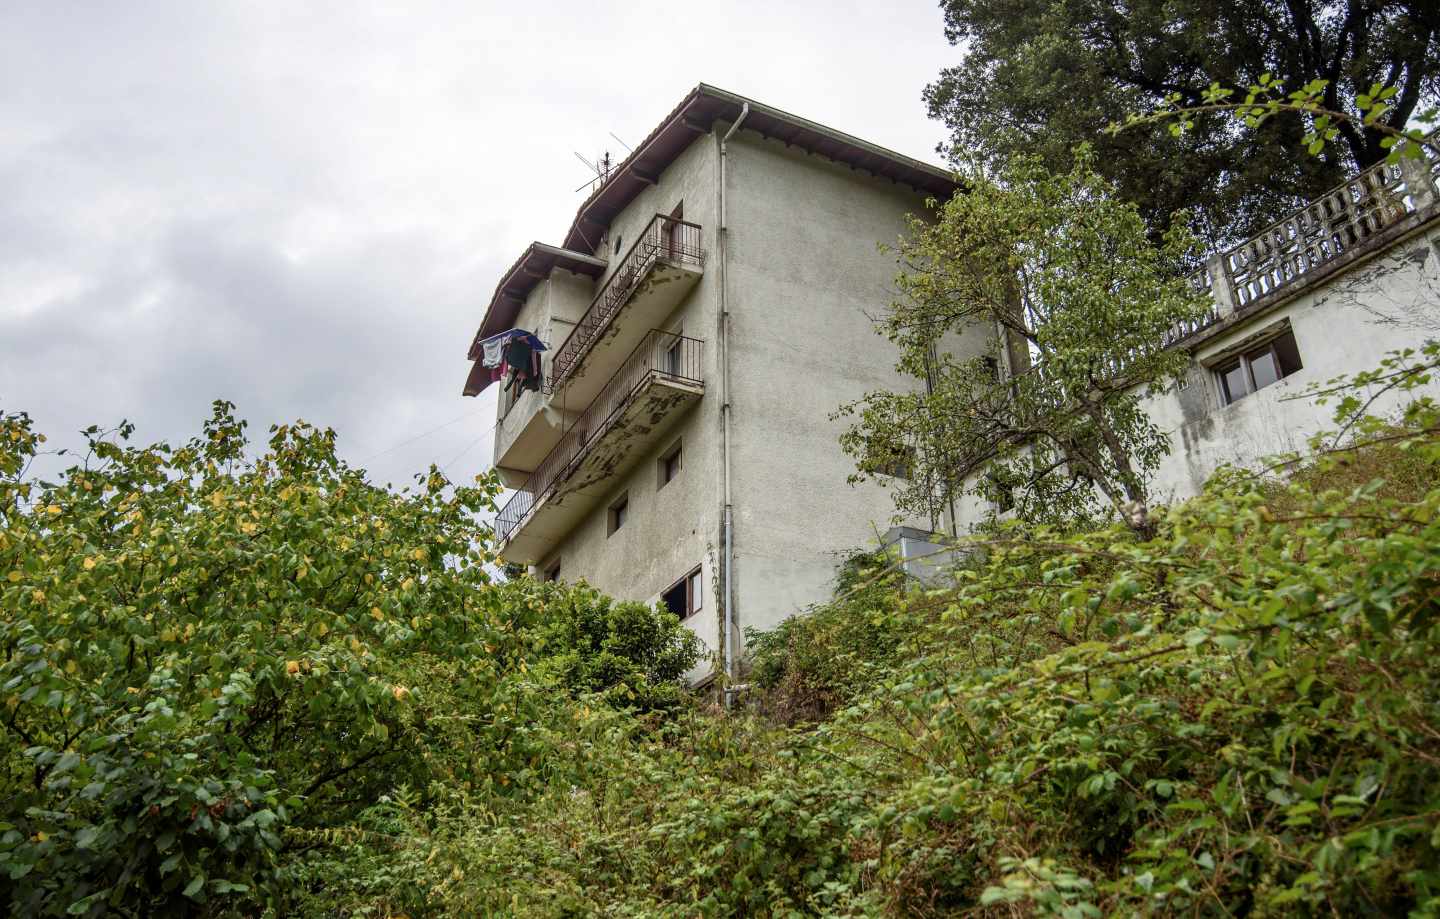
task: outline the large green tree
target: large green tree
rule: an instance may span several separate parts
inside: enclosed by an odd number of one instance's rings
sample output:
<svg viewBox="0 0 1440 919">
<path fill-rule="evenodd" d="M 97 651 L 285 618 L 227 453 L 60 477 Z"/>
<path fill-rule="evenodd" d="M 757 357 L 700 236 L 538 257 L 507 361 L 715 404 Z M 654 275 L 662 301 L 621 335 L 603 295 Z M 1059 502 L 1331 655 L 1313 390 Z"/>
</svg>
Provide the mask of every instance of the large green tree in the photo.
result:
<svg viewBox="0 0 1440 919">
<path fill-rule="evenodd" d="M 1359 115 L 1353 100 L 1377 82 L 1399 89 L 1383 122 L 1398 129 L 1440 92 L 1440 5 L 1428 0 L 1135 0 L 1119 4 L 1086 0 L 943 0 L 947 37 L 964 51 L 961 63 L 944 71 L 925 93 L 931 113 L 952 128 L 956 153 L 992 162 L 1024 152 L 1038 153 L 1052 169 L 1064 169 L 1074 144 L 1095 143 L 1101 170 L 1128 200 L 1136 202 L 1152 227 L 1164 227 L 1176 209 L 1191 207 L 1202 233 L 1216 240 L 1231 239 L 1273 219 L 1278 212 L 1343 180 L 1347 174 L 1385 158 L 1382 130 L 1342 123 L 1338 140 L 1318 158 L 1306 157 L 1300 139 L 1308 127 L 1300 114 L 1283 114 L 1251 133 L 1220 116 L 1197 116 L 1194 129 L 1174 138 L 1163 124 L 1105 137 L 1102 129 L 1134 112 L 1151 110 L 1175 93 L 1181 105 L 1200 105 L 1211 82 L 1243 87 L 1269 71 L 1288 94 L 1316 80 L 1327 80 L 1323 106 Z"/>
<path fill-rule="evenodd" d="M 696 662 L 698 641 L 667 611 L 611 601 L 588 588 L 518 581 L 492 584 L 486 514 L 500 488 L 493 476 L 455 487 L 433 467 L 404 492 L 378 487 L 336 455 L 334 433 L 303 424 L 277 426 L 264 447 L 252 447 L 228 404 L 219 402 L 202 435 L 180 446 L 130 444 L 130 428 L 90 433 L 88 455 L 49 481 L 28 475 L 44 440 L 23 413 L 0 413 L 0 906 L 11 915 L 258 915 L 267 904 L 283 916 L 306 887 L 305 854 L 389 795 L 414 797 L 447 782 L 486 797 L 520 798 L 555 779 L 542 727 L 573 693 L 598 693 L 629 708 L 673 704 L 679 676 Z"/>
<path fill-rule="evenodd" d="M 1172 331 L 1205 315 L 1213 304 L 1178 269 L 1194 252 L 1195 240 L 1180 224 L 1169 229 L 1162 247 L 1152 244 L 1135 206 L 1118 200 L 1084 147 L 1069 172 L 1053 175 L 1036 158 L 1019 157 L 994 181 L 975 176 L 966 191 L 946 203 L 935 222 L 915 219 L 899 251 L 901 299 L 894 304 L 881 329 L 901 350 L 899 369 L 914 385 L 901 391 L 876 391 L 840 410 L 858 420 L 842 437 L 842 446 L 858 460 L 857 480 L 880 475 L 900 484 L 894 493 L 901 514 L 936 516 L 961 495 L 969 492 L 1031 520 L 1074 520 L 1112 509 L 1141 531 L 1147 527 L 1148 481 L 1170 444 L 1140 407 L 1143 395 L 1178 379 L 1189 364 L 1186 354 L 1165 346 Z M 906 479 L 894 478 L 897 463 L 910 468 Z"/>
</svg>

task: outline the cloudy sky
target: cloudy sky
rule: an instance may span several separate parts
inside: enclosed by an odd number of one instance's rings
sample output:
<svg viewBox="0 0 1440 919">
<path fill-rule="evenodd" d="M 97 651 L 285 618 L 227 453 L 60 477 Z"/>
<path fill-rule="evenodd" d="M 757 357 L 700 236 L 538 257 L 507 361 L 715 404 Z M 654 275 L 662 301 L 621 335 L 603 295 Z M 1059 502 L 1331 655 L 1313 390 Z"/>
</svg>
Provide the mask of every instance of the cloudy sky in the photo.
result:
<svg viewBox="0 0 1440 919">
<path fill-rule="evenodd" d="M 573 154 L 624 153 L 609 133 L 635 144 L 699 81 L 712 83 L 930 161 L 942 129 L 925 118 L 919 92 L 957 53 L 943 39 L 941 13 L 931 0 L 738 2 L 402 2 L 14 0 L 0 30 L 0 409 L 27 409 L 53 440 L 73 443 L 79 427 L 131 419 L 142 439 L 183 439 L 197 429 L 213 398 L 234 400 L 255 431 L 295 417 L 336 428 L 344 455 L 394 483 L 434 461 L 465 477 L 489 466 L 493 404 L 460 396 L 466 347 L 499 276 L 532 238 L 557 244 L 578 205 L 586 171 Z"/>
</svg>

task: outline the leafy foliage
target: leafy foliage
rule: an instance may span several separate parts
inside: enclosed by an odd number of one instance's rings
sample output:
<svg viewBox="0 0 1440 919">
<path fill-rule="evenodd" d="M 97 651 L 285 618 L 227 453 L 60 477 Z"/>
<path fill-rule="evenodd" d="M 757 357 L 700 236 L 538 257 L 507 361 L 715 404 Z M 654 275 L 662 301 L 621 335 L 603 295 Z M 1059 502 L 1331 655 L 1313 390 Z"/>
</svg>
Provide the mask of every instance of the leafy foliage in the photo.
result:
<svg viewBox="0 0 1440 919">
<path fill-rule="evenodd" d="M 668 612 L 609 601 L 584 588 L 489 583 L 487 531 L 477 520 L 499 489 L 490 477 L 471 487 L 452 486 L 434 468 L 404 493 L 376 487 L 334 455 L 334 433 L 299 424 L 274 428 L 263 454 L 248 457 L 243 425 L 221 402 L 201 435 L 183 446 L 128 446 L 129 429 L 89 431 L 90 455 L 52 482 L 30 482 L 25 473 L 43 440 L 23 413 L 0 416 L 0 649 L 0 788 L 0 868 L 5 902 L 16 915 L 163 915 L 280 909 L 304 891 L 295 859 L 314 835 L 352 824 L 384 798 L 451 782 L 499 796 L 522 796 L 542 785 L 549 746 L 533 729 L 575 688 L 611 692 L 623 681 L 641 706 L 674 697 L 674 677 L 695 662 L 694 640 Z M 604 666 L 573 679 L 572 654 L 600 648 Z M 583 647 L 576 648 L 569 621 L 587 623 Z M 565 610 L 566 619 L 546 619 L 546 605 Z"/>
<path fill-rule="evenodd" d="M 782 628 L 786 640 L 769 648 L 786 674 L 824 665 L 811 642 L 875 663 L 841 707 L 815 727 L 783 729 L 756 715 L 679 715 L 655 730 L 608 710 L 582 710 L 562 735 L 573 767 L 534 801 L 481 803 L 460 792 L 430 817 L 414 813 L 396 858 L 424 889 L 435 913 L 537 916 L 849 915 L 1432 914 L 1440 905 L 1440 668 L 1436 571 L 1440 566 L 1440 413 L 1422 396 L 1398 426 L 1366 423 L 1357 440 L 1331 445 L 1288 481 L 1231 469 L 1218 474 L 1200 498 L 1160 513 L 1150 540 L 1120 526 L 1079 533 L 1013 525 L 981 540 L 954 589 L 847 598 Z M 867 628 L 877 619 L 897 642 L 873 643 Z M 1424 371 L 1406 375 L 1400 389 L 1429 384 Z"/>
<path fill-rule="evenodd" d="M 1186 367 L 1186 355 L 1165 347 L 1173 330 L 1207 314 L 1210 300 L 1181 277 L 1177 268 L 1193 250 L 1194 240 L 1177 224 L 1160 249 L 1151 244 L 1135 207 L 1120 203 L 1095 169 L 1094 157 L 1082 150 L 1068 174 L 1052 176 L 1035 160 L 1019 158 L 997 183 L 980 178 L 944 205 L 937 222 L 914 221 L 899 253 L 904 270 L 896 280 L 902 296 L 885 319 L 883 331 L 901 350 L 900 372 L 916 382 L 907 392 L 877 391 L 841 410 L 860 417 L 840 442 L 858 460 L 858 480 L 887 473 L 888 457 L 904 452 L 914 457 L 909 481 L 895 490 L 896 505 L 902 513 L 932 516 L 966 491 L 1001 507 L 1012 505 L 1023 519 L 1055 521 L 1096 516 L 1107 507 L 1144 526 L 1148 479 L 1170 444 L 1140 408 L 1140 397 L 1176 380 Z"/>
<path fill-rule="evenodd" d="M 1400 88 L 1376 83 L 1354 100 L 1360 116 L 1326 107 L 1331 98 L 1329 80 L 1317 79 L 1296 90 L 1282 95 L 1283 84 L 1267 72 L 1248 88 L 1242 100 L 1236 89 L 1213 83 L 1203 91 L 1199 103 L 1186 105 L 1181 94 L 1171 92 L 1151 113 L 1131 113 L 1123 123 L 1112 123 L 1106 130 L 1111 136 L 1138 126 L 1166 123 L 1172 136 L 1178 137 L 1194 128 L 1197 115 L 1227 112 L 1252 131 L 1260 129 L 1267 121 L 1277 116 L 1298 114 L 1309 117 L 1309 129 L 1298 141 L 1309 155 L 1318 156 L 1347 129 L 1361 129 L 1381 135 L 1378 146 L 1387 153 L 1383 160 L 1393 164 L 1404 158 L 1419 160 L 1425 158 L 1425 148 L 1440 154 L 1440 143 L 1428 137 L 1420 127 L 1405 129 L 1386 123 L 1386 116 L 1392 112 Z M 1417 114 L 1417 119 L 1428 124 L 1440 115 L 1440 109 L 1433 108 Z"/>
<path fill-rule="evenodd" d="M 963 51 L 961 62 L 943 72 L 925 93 L 931 113 L 952 128 L 955 150 L 984 162 L 1002 162 L 1022 153 L 1039 155 L 1053 170 L 1065 169 L 1074 145 L 1096 143 L 1100 168 L 1153 227 L 1164 228 L 1179 210 L 1189 207 L 1203 233 L 1216 243 L 1248 236 L 1278 213 L 1321 194 L 1358 170 L 1385 158 L 1384 132 L 1362 123 L 1353 101 L 1373 84 L 1394 85 L 1399 92 L 1379 124 L 1403 130 L 1426 101 L 1440 97 L 1440 15 L 1425 0 L 1342 0 L 1182 2 L 1151 0 L 1121 5 L 1093 2 L 1049 3 L 1042 0 L 945 0 L 946 36 Z M 1175 95 L 1181 107 L 1201 106 L 1211 81 L 1228 87 L 1245 86 L 1268 72 L 1283 96 L 1320 80 L 1326 81 L 1319 101 L 1327 108 L 1356 116 L 1350 123 L 1336 124 L 1338 142 L 1316 158 L 1303 155 L 1306 123 L 1298 113 L 1284 113 L 1251 131 L 1238 131 L 1228 117 L 1200 114 L 1191 131 L 1176 137 L 1157 124 L 1118 136 L 1102 136 L 1103 128 L 1132 112 L 1149 111 Z"/>
</svg>

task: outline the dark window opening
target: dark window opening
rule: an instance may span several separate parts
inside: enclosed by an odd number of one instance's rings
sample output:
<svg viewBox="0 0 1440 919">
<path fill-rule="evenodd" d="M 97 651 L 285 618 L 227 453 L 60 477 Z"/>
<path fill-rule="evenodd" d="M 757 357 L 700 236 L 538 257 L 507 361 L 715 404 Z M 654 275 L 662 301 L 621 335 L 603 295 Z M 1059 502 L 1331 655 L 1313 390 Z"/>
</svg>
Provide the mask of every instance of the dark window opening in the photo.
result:
<svg viewBox="0 0 1440 919">
<path fill-rule="evenodd" d="M 624 525 L 628 517 L 628 493 L 619 498 L 608 510 L 607 535 L 611 535 Z"/>
<path fill-rule="evenodd" d="M 698 567 L 678 581 L 664 592 L 661 599 L 666 608 L 683 620 L 700 611 L 703 607 L 703 584 L 701 576 L 701 569 Z"/>
<path fill-rule="evenodd" d="M 915 456 L 914 449 L 907 445 L 882 445 L 877 443 L 872 445 L 866 458 L 865 466 L 873 473 L 906 480 L 910 479 L 913 471 Z"/>
<path fill-rule="evenodd" d="M 992 474 L 987 476 L 994 498 L 996 513 L 1006 513 L 1013 509 L 1015 505 L 1014 485 Z"/>
<path fill-rule="evenodd" d="M 1230 404 L 1300 370 L 1303 366 L 1293 332 L 1287 329 L 1284 333 L 1215 367 L 1215 372 L 1220 392 L 1222 404 Z"/>
<path fill-rule="evenodd" d="M 662 488 L 678 476 L 682 468 L 682 443 L 678 440 L 673 447 L 658 460 L 658 483 L 657 488 Z"/>
<path fill-rule="evenodd" d="M 622 241 L 622 234 L 617 232 L 614 239 L 613 248 L 614 254 L 618 255 L 619 254 Z"/>
<path fill-rule="evenodd" d="M 551 566 L 545 569 L 542 576 L 542 580 L 549 582 L 557 582 L 560 580 L 561 568 L 561 559 L 556 559 Z"/>
</svg>

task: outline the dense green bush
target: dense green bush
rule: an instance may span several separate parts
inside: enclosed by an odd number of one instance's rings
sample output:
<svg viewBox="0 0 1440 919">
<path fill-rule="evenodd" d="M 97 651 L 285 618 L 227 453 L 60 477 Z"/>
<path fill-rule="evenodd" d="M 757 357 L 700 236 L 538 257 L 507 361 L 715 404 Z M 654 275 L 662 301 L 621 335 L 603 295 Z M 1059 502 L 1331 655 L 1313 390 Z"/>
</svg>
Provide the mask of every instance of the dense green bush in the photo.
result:
<svg viewBox="0 0 1440 919">
<path fill-rule="evenodd" d="M 988 533 L 952 591 L 890 590 L 887 599 L 850 595 L 761 639 L 760 673 L 783 694 L 800 677 L 831 688 L 863 683 L 817 726 L 786 729 L 757 714 L 680 715 L 654 730 L 616 713 L 581 715 L 555 738 L 570 758 L 566 781 L 521 804 L 457 793 L 446 808 L 411 815 L 398 856 L 436 914 L 675 916 L 714 915 L 1436 915 L 1440 910 L 1440 478 L 1440 418 L 1423 398 L 1395 426 L 1367 420 L 1288 481 L 1231 469 L 1218 474 L 1199 498 L 1159 513 L 1151 540 L 1119 527 L 1084 533 L 1012 528 Z M 839 669 L 823 665 L 827 650 L 847 656 Z"/>
<path fill-rule="evenodd" d="M 545 785 L 554 743 L 538 728 L 576 691 L 624 692 L 626 704 L 645 706 L 675 700 L 675 678 L 697 659 L 693 637 L 667 612 L 612 602 L 585 588 L 490 583 L 485 530 L 476 520 L 499 489 L 489 477 L 474 487 L 453 487 L 433 470 L 405 493 L 376 487 L 335 457 L 333 434 L 303 425 L 276 427 L 261 455 L 248 456 L 243 424 L 221 403 L 201 436 L 179 448 L 127 445 L 128 428 L 112 438 L 91 430 L 89 456 L 48 483 L 25 475 L 43 441 L 22 413 L 0 417 L 0 897 L 15 915 L 156 915 L 280 910 L 305 891 L 304 854 L 313 843 L 375 819 L 381 798 L 428 801 L 433 789 L 455 785 L 520 798 Z"/>
</svg>

